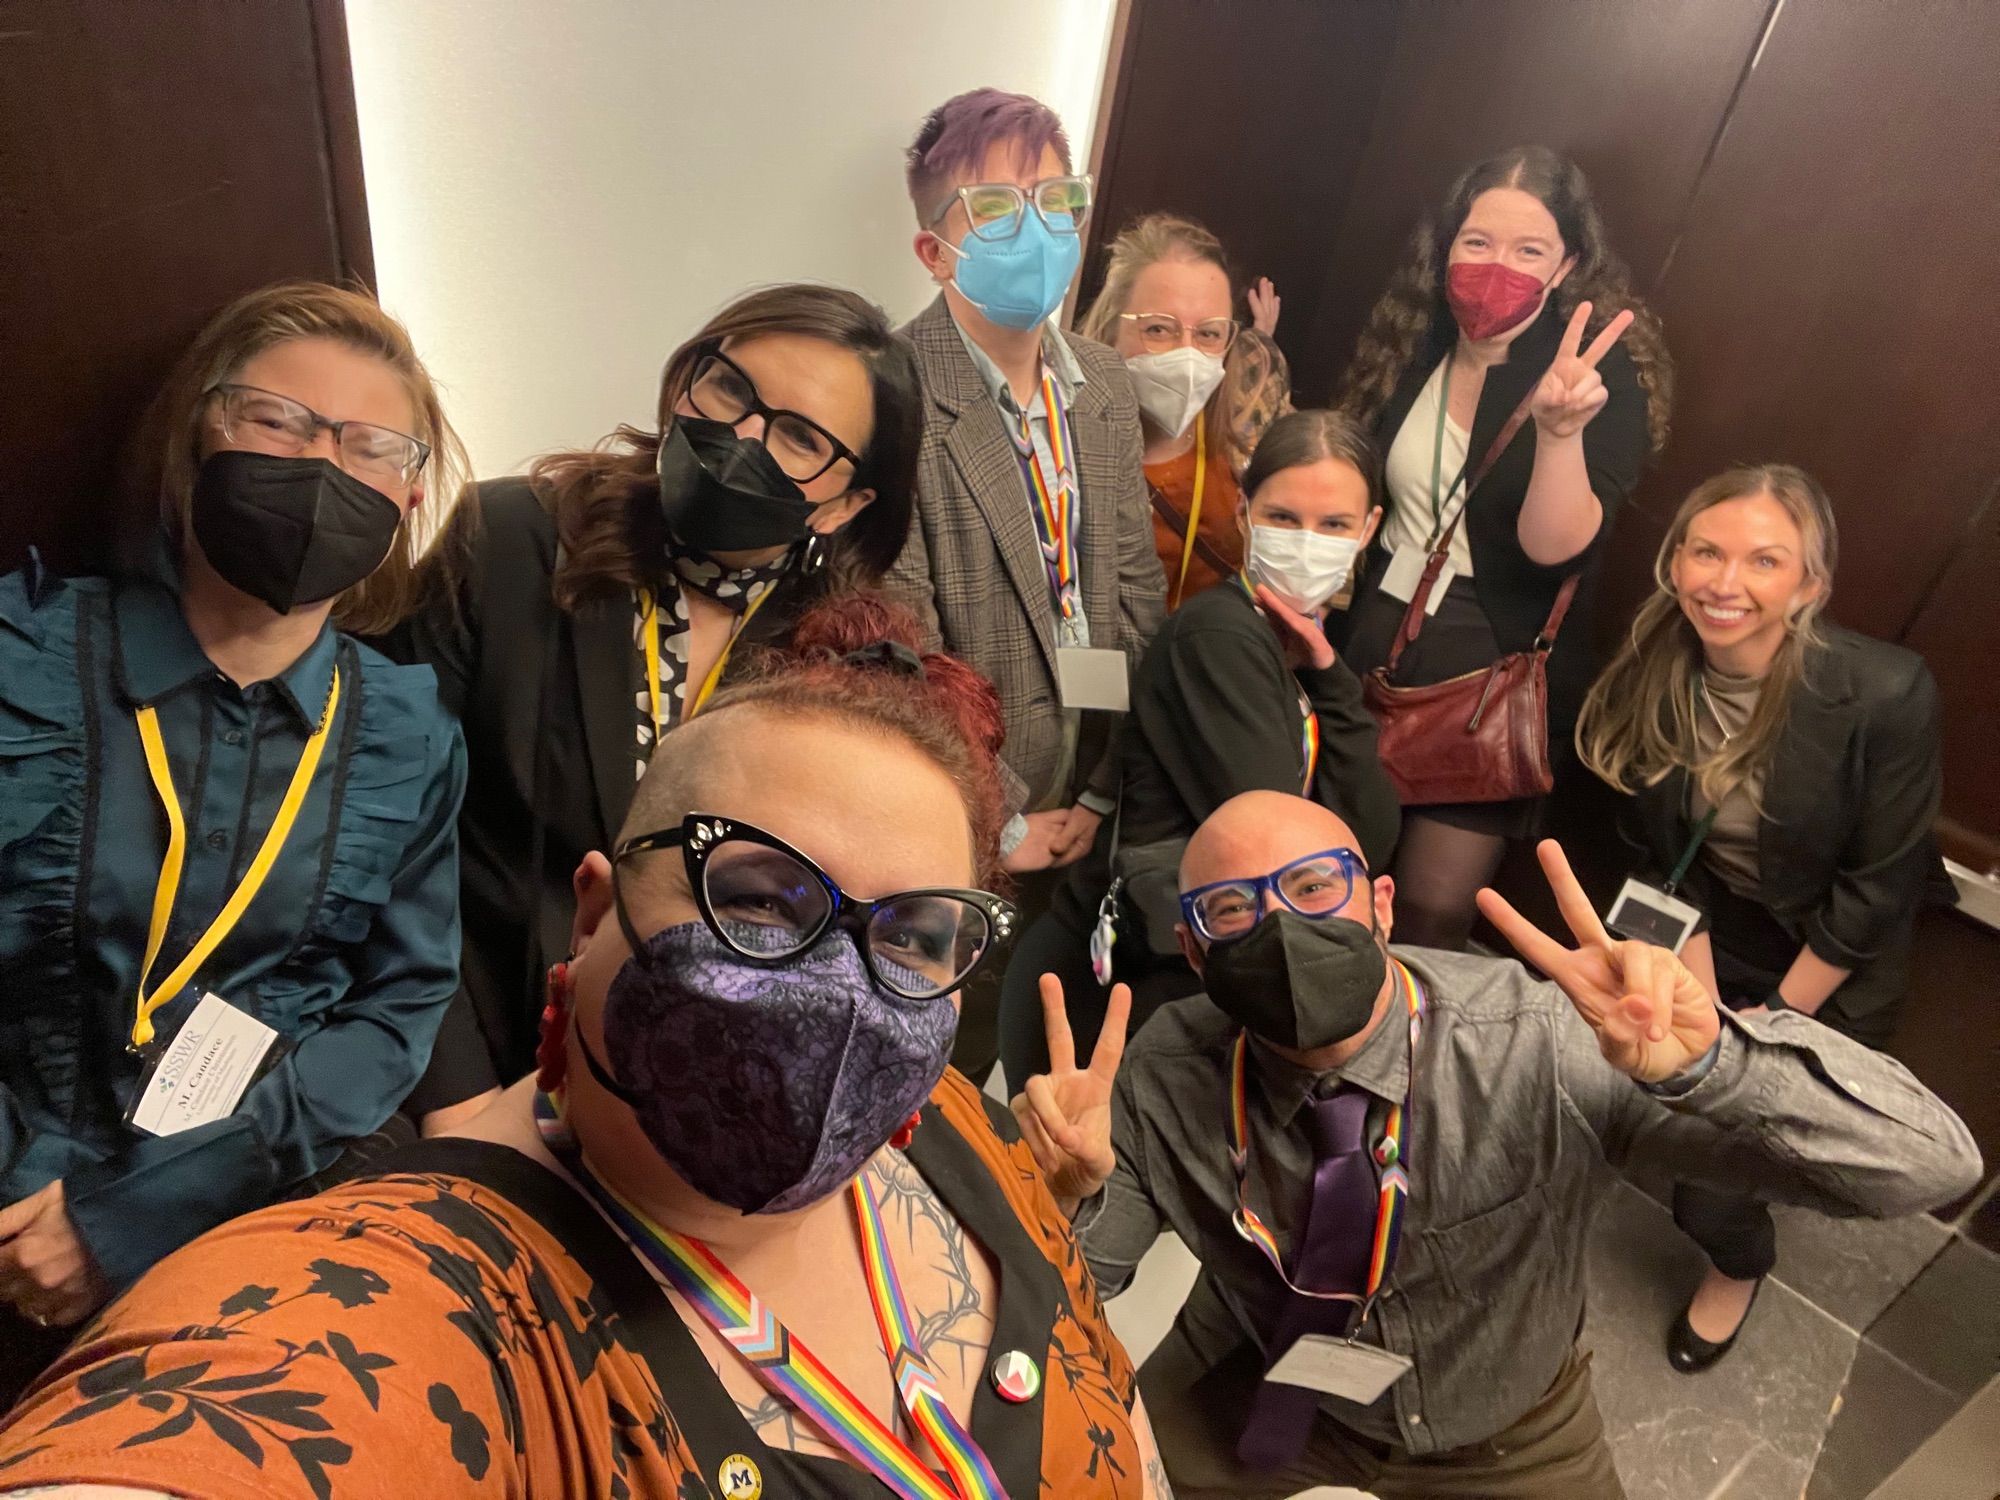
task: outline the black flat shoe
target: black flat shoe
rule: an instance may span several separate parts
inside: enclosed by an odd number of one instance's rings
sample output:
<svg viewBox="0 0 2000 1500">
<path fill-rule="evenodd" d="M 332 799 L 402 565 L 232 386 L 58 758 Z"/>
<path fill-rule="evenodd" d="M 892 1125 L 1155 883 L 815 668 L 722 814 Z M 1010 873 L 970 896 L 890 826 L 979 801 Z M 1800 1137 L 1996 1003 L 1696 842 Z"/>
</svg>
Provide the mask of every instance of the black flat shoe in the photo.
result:
<svg viewBox="0 0 2000 1500">
<path fill-rule="evenodd" d="M 1701 1373 L 1720 1361 L 1734 1346 L 1747 1322 L 1763 1283 L 1763 1278 L 1759 1278 L 1735 1330 L 1726 1340 L 1714 1342 L 1704 1339 L 1693 1330 L 1685 1309 L 1669 1330 L 1667 1348 L 1669 1362 L 1675 1370 L 1687 1374 Z"/>
</svg>

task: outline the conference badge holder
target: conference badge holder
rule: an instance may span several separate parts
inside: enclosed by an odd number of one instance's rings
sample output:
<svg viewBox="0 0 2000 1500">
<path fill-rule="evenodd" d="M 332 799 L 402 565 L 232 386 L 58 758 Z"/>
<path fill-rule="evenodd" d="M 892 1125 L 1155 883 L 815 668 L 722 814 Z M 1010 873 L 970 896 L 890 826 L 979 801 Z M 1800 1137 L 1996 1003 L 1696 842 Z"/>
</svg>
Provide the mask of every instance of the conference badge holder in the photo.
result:
<svg viewBox="0 0 2000 1500">
<path fill-rule="evenodd" d="M 277 1065 L 291 1047 L 273 1028 L 213 993 L 205 991 L 171 1040 L 140 1049 L 148 1064 L 123 1122 L 140 1134 L 166 1137 L 223 1119 L 233 1115 L 248 1089 Z"/>
<path fill-rule="evenodd" d="M 1693 831 L 1689 842 L 1663 886 L 1628 876 L 1604 919 L 1607 928 L 1620 937 L 1665 948 L 1678 955 L 1701 921 L 1702 911 L 1675 895 L 1716 820 L 1716 810 L 1711 808 Z"/>
<path fill-rule="evenodd" d="M 1414 1367 L 1411 1359 L 1388 1350 L 1329 1335 L 1305 1334 L 1273 1365 L 1266 1378 L 1285 1384 L 1305 1387 L 1365 1406 L 1375 1403 Z"/>
</svg>

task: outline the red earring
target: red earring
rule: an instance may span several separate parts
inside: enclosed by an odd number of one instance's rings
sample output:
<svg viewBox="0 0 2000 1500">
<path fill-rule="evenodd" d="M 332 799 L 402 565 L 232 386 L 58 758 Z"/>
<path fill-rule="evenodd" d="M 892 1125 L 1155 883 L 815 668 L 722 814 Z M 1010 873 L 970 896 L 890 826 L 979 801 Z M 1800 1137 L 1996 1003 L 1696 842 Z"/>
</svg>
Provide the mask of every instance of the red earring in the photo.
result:
<svg viewBox="0 0 2000 1500">
<path fill-rule="evenodd" d="M 914 1111 L 891 1137 L 889 1145 L 898 1150 L 904 1150 L 910 1145 L 920 1121 L 920 1113 Z"/>
<path fill-rule="evenodd" d="M 538 1044 L 536 1052 L 538 1090 L 544 1093 L 554 1093 L 562 1084 L 566 1070 L 566 1038 L 570 1004 L 569 964 L 559 961 L 548 969 L 545 984 L 545 1004 L 541 1014 Z"/>
</svg>

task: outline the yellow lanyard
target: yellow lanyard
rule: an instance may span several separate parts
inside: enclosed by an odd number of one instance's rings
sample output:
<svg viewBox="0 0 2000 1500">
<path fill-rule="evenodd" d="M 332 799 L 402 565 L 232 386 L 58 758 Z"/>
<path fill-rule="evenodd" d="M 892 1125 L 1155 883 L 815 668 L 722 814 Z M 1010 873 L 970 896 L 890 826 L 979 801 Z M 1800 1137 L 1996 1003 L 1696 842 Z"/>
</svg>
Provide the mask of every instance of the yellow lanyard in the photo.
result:
<svg viewBox="0 0 2000 1500">
<path fill-rule="evenodd" d="M 642 588 L 637 592 L 644 618 L 643 639 L 650 712 L 656 745 L 667 726 L 663 710 L 660 668 L 660 639 L 658 619 L 658 601 L 651 591 Z M 756 595 L 741 616 L 685 714 L 688 719 L 698 714 L 716 689 L 736 642 L 762 605 L 777 588 L 773 582 Z"/>
<path fill-rule="evenodd" d="M 217 916 L 173 971 L 148 995 L 147 981 L 162 944 L 183 871 L 186 842 L 185 823 L 174 788 L 155 709 L 149 705 L 138 709 L 136 717 L 150 775 L 168 820 L 169 840 L 152 907 L 147 948 L 138 982 L 137 1011 L 130 1041 L 134 1048 L 144 1048 L 154 1040 L 153 1013 L 168 999 L 178 994 L 238 923 L 269 874 L 297 818 L 322 754 L 341 694 L 340 671 L 335 666 L 321 720 L 308 740 L 272 823 L 248 870 Z"/>
<path fill-rule="evenodd" d="M 1206 464 L 1205 411 L 1196 416 L 1196 461 L 1191 505 L 1187 523 L 1179 574 L 1170 608 L 1177 608 L 1183 595 L 1186 577 L 1197 538 L 1205 484 Z"/>
</svg>

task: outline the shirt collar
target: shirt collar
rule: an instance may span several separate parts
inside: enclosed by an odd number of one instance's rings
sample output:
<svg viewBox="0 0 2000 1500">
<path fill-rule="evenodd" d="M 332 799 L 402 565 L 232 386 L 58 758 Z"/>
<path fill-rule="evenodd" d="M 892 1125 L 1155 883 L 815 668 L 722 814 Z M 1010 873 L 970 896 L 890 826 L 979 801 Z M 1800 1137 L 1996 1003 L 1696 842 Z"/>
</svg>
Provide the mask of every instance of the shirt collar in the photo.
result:
<svg viewBox="0 0 2000 1500">
<path fill-rule="evenodd" d="M 155 704 L 194 682 L 212 680 L 220 675 L 194 636 L 183 615 L 172 570 L 155 566 L 120 584 L 114 602 L 119 679 L 125 698 L 133 707 Z M 318 726 L 329 692 L 337 651 L 337 634 L 328 622 L 311 645 L 289 668 L 268 683 L 278 699 L 288 705 L 308 734 Z"/>
<path fill-rule="evenodd" d="M 1086 381 L 1082 366 L 1065 340 L 1051 327 L 1044 325 L 1041 352 L 1046 367 L 1053 372 L 1066 402 L 1073 402 L 1077 391 Z M 989 395 L 1003 410 L 1012 413 L 1020 410 L 1003 373 L 987 353 L 967 335 L 954 318 L 953 324 Z"/>
<path fill-rule="evenodd" d="M 1360 1049 L 1343 1067 L 1321 1072 L 1309 1070 L 1281 1056 L 1253 1036 L 1249 1050 L 1259 1080 L 1280 1128 L 1287 1128 L 1299 1110 L 1312 1099 L 1330 1092 L 1335 1083 L 1355 1084 L 1389 1104 L 1402 1104 L 1408 1095 L 1410 1054 L 1408 1018 L 1398 990 L 1381 1022 Z"/>
</svg>

